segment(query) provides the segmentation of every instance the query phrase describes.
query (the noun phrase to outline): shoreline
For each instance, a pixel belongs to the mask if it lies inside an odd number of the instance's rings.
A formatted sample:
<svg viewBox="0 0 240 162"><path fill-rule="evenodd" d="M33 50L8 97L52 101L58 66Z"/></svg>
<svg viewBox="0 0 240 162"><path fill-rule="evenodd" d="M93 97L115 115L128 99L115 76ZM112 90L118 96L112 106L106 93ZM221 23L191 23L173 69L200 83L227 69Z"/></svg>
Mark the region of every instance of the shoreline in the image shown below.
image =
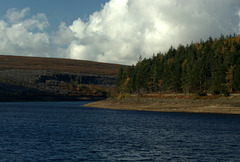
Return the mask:
<svg viewBox="0 0 240 162"><path fill-rule="evenodd" d="M200 113L223 114L231 114L240 115L240 98L238 97L219 97L215 99L196 99L190 98L186 99L168 98L141 97L130 97L120 100L119 100L112 98L111 98L104 100L94 102L84 105L86 107L90 107L108 109L122 110L145 111L168 112L173 112L194 113Z"/></svg>
<svg viewBox="0 0 240 162"><path fill-rule="evenodd" d="M0 97L0 103L3 102L52 102L69 101L97 101L102 100L107 98L101 97L92 97L88 96L84 97L62 96L20 96L18 97Z"/></svg>

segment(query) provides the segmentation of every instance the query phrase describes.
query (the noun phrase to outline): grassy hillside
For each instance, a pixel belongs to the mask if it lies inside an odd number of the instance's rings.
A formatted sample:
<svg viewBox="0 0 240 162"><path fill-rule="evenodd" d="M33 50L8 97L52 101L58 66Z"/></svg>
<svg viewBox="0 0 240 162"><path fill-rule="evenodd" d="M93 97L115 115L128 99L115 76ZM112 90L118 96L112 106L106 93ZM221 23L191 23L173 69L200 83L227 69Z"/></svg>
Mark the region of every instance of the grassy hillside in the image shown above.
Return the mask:
<svg viewBox="0 0 240 162"><path fill-rule="evenodd" d="M68 59L50 58L34 57L12 56L0 55L0 70L13 69L17 69L38 70L46 70L50 71L67 72L81 73L90 74L94 74L117 75L120 67L125 67L122 65L106 63L102 63L90 61L76 60Z"/></svg>
<svg viewBox="0 0 240 162"><path fill-rule="evenodd" d="M25 100L25 98L30 98L30 100L38 100L38 98L44 98L47 100L53 97L68 98L87 98L89 99L104 98L108 95L110 91L114 91L115 87L116 79L119 69L120 68L125 68L125 66L121 65L95 62L89 61L74 60L68 59L46 58L34 57L10 56L6 56L0 55L0 100L16 100L16 98L21 98L21 100Z"/></svg>

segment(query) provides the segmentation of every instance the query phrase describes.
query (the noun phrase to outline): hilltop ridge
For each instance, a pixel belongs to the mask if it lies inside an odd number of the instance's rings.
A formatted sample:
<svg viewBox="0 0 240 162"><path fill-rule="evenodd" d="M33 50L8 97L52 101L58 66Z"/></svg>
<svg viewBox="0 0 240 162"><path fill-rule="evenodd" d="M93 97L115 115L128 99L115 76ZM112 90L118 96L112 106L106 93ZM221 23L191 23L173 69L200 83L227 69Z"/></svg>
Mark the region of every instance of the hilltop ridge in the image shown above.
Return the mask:
<svg viewBox="0 0 240 162"><path fill-rule="evenodd" d="M67 72L81 73L90 74L112 75L117 75L120 67L125 67L124 65L107 63L96 62L92 61L82 60L78 60L59 58L54 58L36 57L20 56L0 55L0 70L16 69L35 70L46 70L50 71Z"/></svg>

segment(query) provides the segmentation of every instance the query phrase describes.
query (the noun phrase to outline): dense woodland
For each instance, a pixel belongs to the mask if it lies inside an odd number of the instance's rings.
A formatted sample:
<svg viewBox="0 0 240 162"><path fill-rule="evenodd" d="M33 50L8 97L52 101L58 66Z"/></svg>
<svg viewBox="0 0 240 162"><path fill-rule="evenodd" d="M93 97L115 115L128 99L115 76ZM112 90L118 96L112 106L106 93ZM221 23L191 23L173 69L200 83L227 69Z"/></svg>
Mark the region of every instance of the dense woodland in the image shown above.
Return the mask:
<svg viewBox="0 0 240 162"><path fill-rule="evenodd" d="M186 46L180 45L176 48L171 47L166 53L158 53L157 55L153 54L151 58L140 58L136 65L129 66L127 69L120 69L117 82L118 92L123 94L136 93L140 94L145 93L161 92L162 93L170 92L185 93L187 94L192 93L196 93L200 95L205 95L209 93L214 94L223 94L227 96L233 92L240 91L240 35L234 35L225 36L222 35L218 38L214 39L210 37L205 41L201 40L200 42L192 43Z"/></svg>

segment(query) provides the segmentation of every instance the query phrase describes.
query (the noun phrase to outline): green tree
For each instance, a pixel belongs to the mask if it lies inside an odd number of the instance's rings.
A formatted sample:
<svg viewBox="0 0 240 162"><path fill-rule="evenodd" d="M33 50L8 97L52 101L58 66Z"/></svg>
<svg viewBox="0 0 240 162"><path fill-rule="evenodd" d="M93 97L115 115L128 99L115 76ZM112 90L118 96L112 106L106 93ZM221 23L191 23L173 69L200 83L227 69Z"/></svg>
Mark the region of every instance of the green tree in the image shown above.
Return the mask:
<svg viewBox="0 0 240 162"><path fill-rule="evenodd" d="M234 69L233 84L233 89L236 91L240 91L240 58L239 58L236 64Z"/></svg>
<svg viewBox="0 0 240 162"><path fill-rule="evenodd" d="M240 35L228 36L224 37L222 34L219 38L212 39L211 37L206 41L201 40L198 42L185 46L179 45L177 49L171 46L165 54L159 53L151 58L146 58L142 59L140 55L137 65L126 68L126 70L120 69L117 82L117 87L125 89L130 93L133 93L166 91L183 92L187 93L192 92L192 93L201 92L212 92L213 94L217 94L225 92L240 91Z"/></svg>
<svg viewBox="0 0 240 162"><path fill-rule="evenodd" d="M214 94L219 94L224 91L224 87L225 75L224 66L223 68L221 58L217 58L216 57L215 62L212 67L212 71L211 84L211 93Z"/></svg>
<svg viewBox="0 0 240 162"><path fill-rule="evenodd" d="M227 70L225 80L226 80L225 87L226 85L226 89L228 93L232 93L233 89L233 78L234 72L233 74L235 66L229 66L231 67Z"/></svg>

